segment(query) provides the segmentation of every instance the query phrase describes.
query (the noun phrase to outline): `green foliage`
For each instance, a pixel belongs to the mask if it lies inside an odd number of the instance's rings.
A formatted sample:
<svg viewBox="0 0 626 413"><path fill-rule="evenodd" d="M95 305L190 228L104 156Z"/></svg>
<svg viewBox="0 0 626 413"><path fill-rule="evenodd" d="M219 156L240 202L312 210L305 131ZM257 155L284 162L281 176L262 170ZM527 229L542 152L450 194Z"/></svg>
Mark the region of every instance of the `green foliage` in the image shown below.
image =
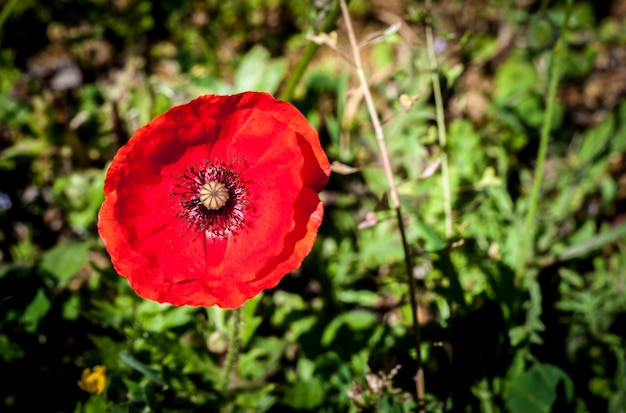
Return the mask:
<svg viewBox="0 0 626 413"><path fill-rule="evenodd" d="M508 411L513 413L535 411L547 413L553 411L553 406L558 390L558 385L563 385L563 391L565 394L566 400L571 401L573 396L573 388L571 380L563 371L552 365L539 363L534 365L527 371L516 377L508 382L505 392L505 401Z"/></svg>
<svg viewBox="0 0 626 413"><path fill-rule="evenodd" d="M334 1L303 2L294 0L102 1L13 2L0 33L0 350L4 376L12 378L0 391L0 411L34 411L44 399L50 411L100 412L249 411L400 412L417 411L415 341L402 245L378 148L352 65L345 61L346 32L340 24L337 51L322 45L311 61L305 60L306 34L314 33L336 6ZM407 9L366 0L349 4L362 45L365 70L385 132L418 289L418 310L428 412L626 411L626 306L625 195L626 111L623 77L624 20L590 1L574 2L565 34L560 30L568 10L563 2L530 9L515 2L434 2L431 16L422 3L401 2ZM105 170L114 153L140 127L172 106L202 94L262 90L275 94L283 90L301 57L307 69L292 91L293 101L316 127L334 168L330 184L322 194L326 215L315 246L303 265L276 288L252 299L242 309L237 362L225 391L221 387L228 344L230 311L170 306L140 299L112 267L96 231ZM538 141L545 125L550 137L531 244L523 283L515 277L537 158ZM447 147L439 147L427 54L421 41L427 17L435 27L439 76L444 87ZM562 74L554 116L546 126L546 103L555 50L563 50ZM82 370L106 365L107 385L101 396L77 388ZM81 75L77 85L63 90L51 81L66 65L78 68ZM445 238L444 178L452 192L453 237ZM389 15L406 20L402 26L388 28ZM441 173L444 154L449 164L448 177Z"/></svg>

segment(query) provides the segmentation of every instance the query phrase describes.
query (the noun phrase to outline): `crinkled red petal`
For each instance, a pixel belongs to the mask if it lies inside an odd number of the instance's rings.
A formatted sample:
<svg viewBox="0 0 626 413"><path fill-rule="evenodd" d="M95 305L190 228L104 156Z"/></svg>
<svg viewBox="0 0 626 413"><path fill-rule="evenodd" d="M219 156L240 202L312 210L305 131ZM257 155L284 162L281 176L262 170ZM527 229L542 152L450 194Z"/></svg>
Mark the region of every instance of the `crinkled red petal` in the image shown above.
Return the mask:
<svg viewBox="0 0 626 413"><path fill-rule="evenodd" d="M128 280L135 291L143 297L176 305L220 306L224 308L235 308L264 289L275 287L284 275L299 266L312 247L323 216L323 207L316 194L327 184L330 168L315 131L295 108L264 93L248 92L231 96L205 96L171 110L137 131L129 143L120 149L107 173L105 184L105 200L99 215L99 231L117 271ZM227 238L211 238L176 216L180 211L179 199L171 194L176 193L177 176L190 166L203 164L207 159L212 162L221 161L240 169L241 177L246 183L249 206L246 211L245 226Z"/></svg>

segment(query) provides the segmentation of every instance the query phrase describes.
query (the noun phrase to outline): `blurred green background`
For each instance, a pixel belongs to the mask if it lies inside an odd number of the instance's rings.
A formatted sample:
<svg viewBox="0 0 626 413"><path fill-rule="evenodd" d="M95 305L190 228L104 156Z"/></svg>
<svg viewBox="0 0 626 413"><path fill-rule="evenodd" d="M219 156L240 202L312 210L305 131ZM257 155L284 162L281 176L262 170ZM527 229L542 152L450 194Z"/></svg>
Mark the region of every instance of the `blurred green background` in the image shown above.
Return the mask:
<svg viewBox="0 0 626 413"><path fill-rule="evenodd" d="M62 412L196 412L227 411L404 412L416 409L414 338L402 247L374 134L353 67L344 60L350 53L345 27L334 0L152 0L0 0L0 348L1 366L0 410ZM503 0L435 1L430 14L423 2L406 0L352 0L350 9L366 72L384 128L402 204L417 286L427 412L626 412L626 35L626 2ZM316 245L300 269L286 276L278 287L259 295L244 306L239 361L226 392L219 389L227 342L228 312L215 308L172 307L140 299L113 269L95 229L105 170L117 149L154 116L205 93L227 94L245 90L264 90L291 100L317 129L335 171L322 197L327 211ZM521 240L543 126L550 136L531 248L524 248ZM76 384L85 368L106 365L106 389L101 395L87 393ZM439 145L431 74L441 82L448 146ZM321 45L310 61L304 52L320 29L337 31L337 46ZM549 79L555 69L560 74L554 117L545 119ZM430 70L424 23L434 26L437 70ZM443 179L451 186L452 237L446 237ZM529 257L524 271L515 275L521 250ZM439 163L446 152L450 175L442 175ZM562 50L562 65L555 68L555 50Z"/></svg>

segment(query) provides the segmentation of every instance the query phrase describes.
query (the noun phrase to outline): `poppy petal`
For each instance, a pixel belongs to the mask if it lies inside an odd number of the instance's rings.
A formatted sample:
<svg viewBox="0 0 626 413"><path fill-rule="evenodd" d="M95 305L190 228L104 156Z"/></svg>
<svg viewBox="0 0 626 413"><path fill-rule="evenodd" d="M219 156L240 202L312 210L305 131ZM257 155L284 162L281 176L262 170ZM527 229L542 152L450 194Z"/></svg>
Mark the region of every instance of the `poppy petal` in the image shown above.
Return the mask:
<svg viewBox="0 0 626 413"><path fill-rule="evenodd" d="M317 194L328 182L330 167L314 129L292 105L276 100L266 93L246 92L230 96L207 95L168 111L137 131L128 143L118 151L107 173L105 184L105 200L99 214L98 228L116 270L129 280L131 287L143 297L176 305L220 306L226 308L236 308L261 291L276 286L284 275L299 266L312 247L323 216L323 207ZM200 188L207 198L213 188L221 188L223 198L210 210L199 199Z"/></svg>

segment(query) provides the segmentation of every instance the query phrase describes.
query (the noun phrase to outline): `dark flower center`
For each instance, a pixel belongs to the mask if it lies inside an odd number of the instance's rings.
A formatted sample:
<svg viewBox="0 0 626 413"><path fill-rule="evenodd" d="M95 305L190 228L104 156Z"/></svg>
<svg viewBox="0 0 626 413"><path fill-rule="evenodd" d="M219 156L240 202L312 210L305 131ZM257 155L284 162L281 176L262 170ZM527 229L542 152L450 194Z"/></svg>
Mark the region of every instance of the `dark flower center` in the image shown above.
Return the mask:
<svg viewBox="0 0 626 413"><path fill-rule="evenodd" d="M240 162L234 162L227 165L220 161L213 162L207 161L200 165L193 165L180 174L176 178L180 181L176 186L178 190L170 195L179 197L180 212L176 216L185 219L190 227L194 227L201 232L212 238L226 238L245 225L246 212L249 204L247 200L247 185L238 172Z"/></svg>

